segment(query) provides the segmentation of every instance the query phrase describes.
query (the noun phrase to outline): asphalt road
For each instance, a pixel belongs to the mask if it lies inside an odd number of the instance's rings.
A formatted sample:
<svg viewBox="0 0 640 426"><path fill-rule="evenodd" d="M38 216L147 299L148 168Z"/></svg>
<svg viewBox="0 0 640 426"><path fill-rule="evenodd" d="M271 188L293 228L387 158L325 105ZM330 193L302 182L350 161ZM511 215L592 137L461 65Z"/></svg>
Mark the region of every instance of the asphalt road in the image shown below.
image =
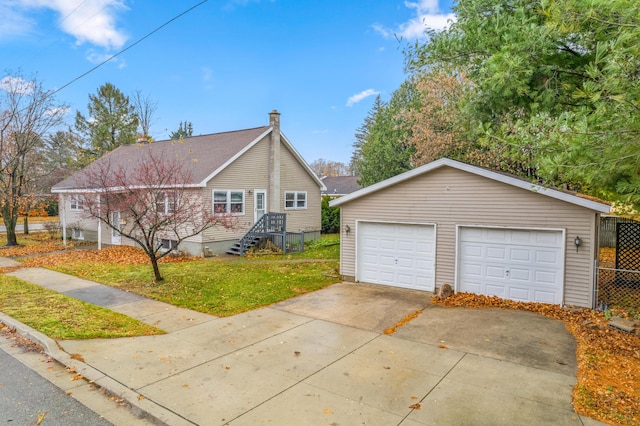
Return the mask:
<svg viewBox="0 0 640 426"><path fill-rule="evenodd" d="M9 355L4 350L0 349L0 424L25 425L33 425L40 424L50 426L97 425L101 426L112 425L110 423L68 395L63 391Z"/></svg>
<svg viewBox="0 0 640 426"><path fill-rule="evenodd" d="M29 224L29 230L32 231L37 230L41 230L45 229L43 224L41 223L35 223L33 224ZM16 231L19 232L23 232L24 228L24 224L17 224L16 227ZM6 228L3 223L1 226L0 224L0 232L6 232ZM1 220L0 223L2 223Z"/></svg>

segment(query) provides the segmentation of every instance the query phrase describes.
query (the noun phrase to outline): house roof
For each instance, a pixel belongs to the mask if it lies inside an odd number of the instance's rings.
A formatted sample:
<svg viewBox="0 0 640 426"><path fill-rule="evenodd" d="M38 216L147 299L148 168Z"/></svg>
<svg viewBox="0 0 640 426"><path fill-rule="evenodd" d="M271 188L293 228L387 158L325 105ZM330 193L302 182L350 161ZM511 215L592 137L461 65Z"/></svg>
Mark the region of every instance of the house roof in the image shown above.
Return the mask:
<svg viewBox="0 0 640 426"><path fill-rule="evenodd" d="M139 143L119 147L101 157L82 170L86 171L89 168L97 168L101 165L110 163L132 168L146 160L150 149L154 158L175 158L184 159L190 168L191 182L185 182L188 186L199 187L205 187L207 182L231 164L244 153L273 131L273 127L263 126L249 129L196 136L178 140L169 140ZM52 193L71 192L78 192L95 189L82 178L83 174L81 171L60 182L52 187ZM324 186L286 137L281 133L281 143L287 147L304 167L308 174L313 177L320 187Z"/></svg>
<svg viewBox="0 0 640 426"><path fill-rule="evenodd" d="M331 201L330 206L340 206L367 195L392 186L399 183L444 167L449 167L470 173L490 179L509 185L533 192L593 210L602 213L610 213L610 206L602 201L596 201L591 198L587 198L579 194L545 187L520 178L513 175L498 172L464 163L447 158L443 158L417 168L393 177Z"/></svg>
<svg viewBox="0 0 640 426"><path fill-rule="evenodd" d="M340 196L352 193L362 188L357 182L360 176L327 176L321 179L327 189L323 191L323 195L340 195Z"/></svg>

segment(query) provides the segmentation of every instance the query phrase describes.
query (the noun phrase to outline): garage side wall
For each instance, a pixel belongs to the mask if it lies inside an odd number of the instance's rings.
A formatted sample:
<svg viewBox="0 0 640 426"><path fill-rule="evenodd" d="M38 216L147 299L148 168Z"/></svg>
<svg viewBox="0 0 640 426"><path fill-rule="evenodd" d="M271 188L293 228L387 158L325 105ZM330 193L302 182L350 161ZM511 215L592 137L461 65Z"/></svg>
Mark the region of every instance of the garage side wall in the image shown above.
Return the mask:
<svg viewBox="0 0 640 426"><path fill-rule="evenodd" d="M456 225L566 229L564 304L592 307L592 289L594 243L592 237L597 214L591 210L480 176L449 167L443 167L354 200L341 206L342 227L341 250L341 272L347 280L356 278L356 261L357 221L374 221L432 223L437 225L436 246L436 265L435 286L440 287L443 283L455 284ZM573 240L579 235L583 243L577 252ZM347 224L352 231L347 235L344 230Z"/></svg>

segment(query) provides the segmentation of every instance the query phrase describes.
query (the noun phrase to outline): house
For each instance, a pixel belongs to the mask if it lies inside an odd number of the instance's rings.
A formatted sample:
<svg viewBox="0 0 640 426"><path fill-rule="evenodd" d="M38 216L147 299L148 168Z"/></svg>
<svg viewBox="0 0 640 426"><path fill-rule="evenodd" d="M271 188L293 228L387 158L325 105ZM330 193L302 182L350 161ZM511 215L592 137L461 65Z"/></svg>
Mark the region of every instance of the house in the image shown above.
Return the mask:
<svg viewBox="0 0 640 426"><path fill-rule="evenodd" d="M340 197L349 194L362 188L358 183L360 176L327 176L322 178L322 181L326 188L322 193L323 196L327 195L333 197Z"/></svg>
<svg viewBox="0 0 640 426"><path fill-rule="evenodd" d="M179 248L193 255L206 255L225 252L265 216L279 214L286 218L286 232L303 233L306 240L319 238L321 226L321 200L320 193L325 187L280 129L280 114L274 110L269 115L269 126L191 137L179 141L171 140L143 143L154 153L184 159L191 176L188 187L209 204L212 210L229 212L238 220L235 229L211 228L201 234L183 241ZM134 244L124 239L116 231L103 226L95 219L88 219L83 210L82 194L100 189L93 188L82 179L88 169L98 167L102 164L138 164L143 162L141 144L135 144L120 147L100 158L86 168L55 185L51 191L59 196L60 214L65 234L80 239L103 242L107 244ZM125 213L117 220L126 223ZM170 247L172 241L161 241Z"/></svg>
<svg viewBox="0 0 640 426"><path fill-rule="evenodd" d="M595 302L594 262L598 254L598 235L600 214L610 212L607 204L575 194L543 187L513 176L447 159L441 159L331 201L330 206L341 206L341 273L345 279L429 291L433 291L447 283L456 291L498 296L505 299L593 307Z"/></svg>

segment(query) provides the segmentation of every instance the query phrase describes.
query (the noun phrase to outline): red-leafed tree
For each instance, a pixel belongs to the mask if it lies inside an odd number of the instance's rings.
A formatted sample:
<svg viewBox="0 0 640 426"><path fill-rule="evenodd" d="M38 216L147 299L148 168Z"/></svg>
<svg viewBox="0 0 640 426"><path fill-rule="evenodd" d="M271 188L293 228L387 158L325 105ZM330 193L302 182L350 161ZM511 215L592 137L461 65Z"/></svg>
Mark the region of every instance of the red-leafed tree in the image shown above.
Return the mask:
<svg viewBox="0 0 640 426"><path fill-rule="evenodd" d="M156 283L164 280L159 271L158 261L179 247L180 243L211 228L219 226L229 229L235 228L237 222L232 215L221 213L214 213L211 204L206 202L200 188L189 187L192 179L187 165L189 161L176 158L167 158L154 152L149 145L145 146L141 145L140 149L146 150L140 161L134 163L114 164L107 158L100 159L86 168L79 175L87 191L83 193L85 217L97 219L110 229L133 241L145 251L152 265ZM163 246L162 240L170 241L169 246Z"/></svg>

